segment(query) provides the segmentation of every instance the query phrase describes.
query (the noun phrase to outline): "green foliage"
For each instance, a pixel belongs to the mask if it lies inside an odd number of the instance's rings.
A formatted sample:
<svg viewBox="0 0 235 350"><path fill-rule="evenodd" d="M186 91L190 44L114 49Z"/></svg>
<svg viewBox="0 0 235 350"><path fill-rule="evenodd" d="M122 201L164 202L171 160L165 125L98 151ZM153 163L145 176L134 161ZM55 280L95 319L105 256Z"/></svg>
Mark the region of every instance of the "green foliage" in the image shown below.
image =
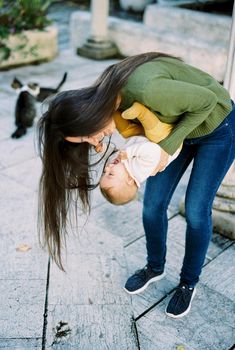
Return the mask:
<svg viewBox="0 0 235 350"><path fill-rule="evenodd" d="M0 59L7 59L12 55L12 51L7 45L6 40L10 34L15 34L20 33L24 30L29 30L34 29L43 30L47 25L51 24L51 20L49 20L46 16L48 8L52 2L52 0L0 0ZM25 49L22 47L18 47L17 50L19 51ZM35 51L35 48L32 49Z"/></svg>
<svg viewBox="0 0 235 350"><path fill-rule="evenodd" d="M51 4L51 0L8 0L6 3L4 0L0 0L0 9L1 7L0 16L0 37L3 38L7 32L8 34L21 32L22 30L35 29L43 29L52 22L46 17L47 10L50 4Z"/></svg>

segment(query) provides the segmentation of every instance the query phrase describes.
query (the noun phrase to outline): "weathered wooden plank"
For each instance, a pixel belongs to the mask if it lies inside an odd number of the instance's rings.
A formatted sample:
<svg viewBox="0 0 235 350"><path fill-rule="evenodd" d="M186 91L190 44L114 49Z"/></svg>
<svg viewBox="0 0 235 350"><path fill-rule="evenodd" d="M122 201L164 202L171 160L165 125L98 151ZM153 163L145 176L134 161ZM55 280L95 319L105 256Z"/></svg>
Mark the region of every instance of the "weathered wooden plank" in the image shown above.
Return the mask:
<svg viewBox="0 0 235 350"><path fill-rule="evenodd" d="M170 297L164 300L144 316L137 321L137 327L141 349L156 350L168 349L172 350L177 348L180 344L187 350L194 350L198 349L203 350L226 350L230 348L234 342L235 321L234 304L231 300L204 285L200 284L197 289L197 293L194 299L190 313L186 316L177 320L167 317L164 311Z"/></svg>
<svg viewBox="0 0 235 350"><path fill-rule="evenodd" d="M214 290L222 294L233 301L235 301L235 287L234 289L235 283L235 245L233 242L232 246L225 250L204 268L202 277L201 281L209 287Z"/></svg>
<svg viewBox="0 0 235 350"><path fill-rule="evenodd" d="M37 350L41 349L42 338L27 338L23 339L19 338L15 338L13 339L0 339L0 349L5 350L33 350L37 349Z"/></svg>
<svg viewBox="0 0 235 350"><path fill-rule="evenodd" d="M68 326L71 330L71 334L65 339L66 349L123 349L136 349L135 337L132 327L132 319L133 317L130 298L122 289L123 283L126 277L126 265L121 238L115 236L101 228L96 224L89 223L82 231L75 235L69 235L67 243L67 255L65 263L66 274L63 273L53 264L51 268L48 304L48 316L47 343L49 347L53 342L58 340L53 331L60 321L67 322ZM60 348L60 344L54 344L55 348Z"/></svg>

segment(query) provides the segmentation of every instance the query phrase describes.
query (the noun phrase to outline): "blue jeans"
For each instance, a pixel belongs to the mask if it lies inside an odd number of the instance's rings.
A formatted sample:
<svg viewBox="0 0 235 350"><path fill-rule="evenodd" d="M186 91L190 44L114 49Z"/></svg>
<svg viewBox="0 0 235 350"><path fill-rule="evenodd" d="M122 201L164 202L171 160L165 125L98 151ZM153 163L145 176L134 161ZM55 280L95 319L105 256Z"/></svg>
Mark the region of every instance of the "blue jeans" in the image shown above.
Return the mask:
<svg viewBox="0 0 235 350"><path fill-rule="evenodd" d="M212 222L211 218L212 204L217 191L222 181L233 161L235 156L235 104L233 110L217 128L213 132L208 135L192 139L185 139L182 150L179 155L164 171L159 173L155 176L148 178L145 191L143 213L143 221L146 237L147 257L147 261L156 272L163 271L166 258L166 242L168 225L167 214L167 209L172 196L179 181L193 159L192 169L187 187L185 201L185 212L187 227L186 231L185 254L180 276L181 281L193 287L198 281L212 234Z"/></svg>

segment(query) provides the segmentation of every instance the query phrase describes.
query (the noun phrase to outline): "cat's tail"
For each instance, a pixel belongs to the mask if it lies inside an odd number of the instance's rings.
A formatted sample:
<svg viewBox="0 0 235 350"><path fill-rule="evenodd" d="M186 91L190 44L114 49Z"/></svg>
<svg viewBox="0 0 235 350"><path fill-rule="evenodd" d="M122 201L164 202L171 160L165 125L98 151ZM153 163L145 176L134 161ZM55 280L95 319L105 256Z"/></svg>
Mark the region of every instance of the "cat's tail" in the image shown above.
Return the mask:
<svg viewBox="0 0 235 350"><path fill-rule="evenodd" d="M10 136L13 138L19 138L26 134L27 130L26 127L25 127L21 125L19 126L18 126L14 133Z"/></svg>
<svg viewBox="0 0 235 350"><path fill-rule="evenodd" d="M57 93L61 87L65 82L67 78L67 72L65 72L63 77L61 81L57 87L56 88Z"/></svg>

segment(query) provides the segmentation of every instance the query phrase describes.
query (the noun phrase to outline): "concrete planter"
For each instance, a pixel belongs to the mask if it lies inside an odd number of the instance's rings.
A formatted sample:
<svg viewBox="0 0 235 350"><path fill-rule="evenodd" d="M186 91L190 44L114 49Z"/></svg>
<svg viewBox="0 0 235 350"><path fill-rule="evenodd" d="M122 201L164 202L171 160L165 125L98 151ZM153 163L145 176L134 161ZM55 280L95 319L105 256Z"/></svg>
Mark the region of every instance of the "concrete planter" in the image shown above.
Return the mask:
<svg viewBox="0 0 235 350"><path fill-rule="evenodd" d="M53 27L48 27L44 30L32 30L22 31L21 33L17 34L10 35L5 42L11 50L11 54L9 58L5 60L2 56L0 51L0 69L5 69L12 66L16 66L43 61L48 61L54 58L57 54L57 28Z"/></svg>

